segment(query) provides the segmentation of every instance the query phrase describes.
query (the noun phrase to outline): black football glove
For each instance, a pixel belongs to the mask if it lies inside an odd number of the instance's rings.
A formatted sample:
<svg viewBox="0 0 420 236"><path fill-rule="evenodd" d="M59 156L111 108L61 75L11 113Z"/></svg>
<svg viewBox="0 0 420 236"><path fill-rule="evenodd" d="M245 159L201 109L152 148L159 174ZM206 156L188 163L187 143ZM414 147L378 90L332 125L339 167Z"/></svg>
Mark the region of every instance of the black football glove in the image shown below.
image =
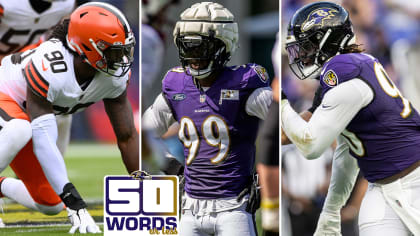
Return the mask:
<svg viewBox="0 0 420 236"><path fill-rule="evenodd" d="M319 86L315 93L313 100L312 105L308 110L309 112L314 113L314 112L319 105L320 105L322 101L321 96L322 92L322 88L323 87Z"/></svg>
<svg viewBox="0 0 420 236"><path fill-rule="evenodd" d="M248 186L239 194L236 200L239 202L243 199L242 198L249 194L249 198L247 203L246 210L248 213L253 214L259 209L261 201L260 187L258 183L258 175L259 174L255 173L252 176L252 180Z"/></svg>
<svg viewBox="0 0 420 236"><path fill-rule="evenodd" d="M165 157L165 162L160 169L163 172L167 175L175 175L180 176L184 174L184 167L177 159L170 157L166 158Z"/></svg>
<svg viewBox="0 0 420 236"><path fill-rule="evenodd" d="M67 213L72 226L68 233L74 234L78 229L81 234L88 233L101 233L100 228L96 224L94 220L86 209L87 205L86 204L72 183L67 183L63 189L63 193L59 196L66 206Z"/></svg>
<svg viewBox="0 0 420 236"><path fill-rule="evenodd" d="M287 97L285 93L284 94L283 90L281 90L281 100L286 99L287 99Z"/></svg>
<svg viewBox="0 0 420 236"><path fill-rule="evenodd" d="M184 191L185 183L184 170L184 166L175 158L171 157L167 157L166 159L165 157L165 163L161 166L160 170L166 174L167 175L177 175L179 180L179 197L180 207L182 204L182 198Z"/></svg>

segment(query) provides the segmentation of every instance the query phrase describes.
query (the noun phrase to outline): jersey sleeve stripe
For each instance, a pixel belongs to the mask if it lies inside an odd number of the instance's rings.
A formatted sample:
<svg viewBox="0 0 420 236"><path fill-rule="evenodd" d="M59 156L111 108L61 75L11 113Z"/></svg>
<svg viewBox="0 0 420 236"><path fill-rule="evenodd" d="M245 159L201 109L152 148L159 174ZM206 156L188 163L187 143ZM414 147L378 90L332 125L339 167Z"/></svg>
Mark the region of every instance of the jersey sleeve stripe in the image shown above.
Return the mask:
<svg viewBox="0 0 420 236"><path fill-rule="evenodd" d="M32 59L28 65L30 66L29 69L29 73L33 75L31 76L34 77L36 81L47 93L49 86L49 82L44 79L38 71L34 65Z"/></svg>
<svg viewBox="0 0 420 236"><path fill-rule="evenodd" d="M47 90L46 90L39 85L33 76L30 72L30 64L28 64L25 68L24 72L24 76L28 86L30 87L33 92L39 96L46 98L47 96Z"/></svg>
<svg viewBox="0 0 420 236"><path fill-rule="evenodd" d="M33 83L32 81L28 79L30 77L28 73L28 69L26 67L24 71L24 76L27 83L27 84L35 94L41 97L45 97L42 95L41 96L41 91L35 88Z"/></svg>

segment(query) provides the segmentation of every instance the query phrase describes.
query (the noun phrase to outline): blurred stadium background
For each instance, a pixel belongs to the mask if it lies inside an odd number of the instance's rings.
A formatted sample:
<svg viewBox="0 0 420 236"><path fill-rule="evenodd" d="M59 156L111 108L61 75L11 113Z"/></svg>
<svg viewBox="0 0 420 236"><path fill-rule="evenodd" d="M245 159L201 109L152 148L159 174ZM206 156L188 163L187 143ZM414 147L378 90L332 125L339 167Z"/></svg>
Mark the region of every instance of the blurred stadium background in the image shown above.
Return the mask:
<svg viewBox="0 0 420 236"><path fill-rule="evenodd" d="M64 157L66 163L68 174L70 179L78 189L83 198L87 201L89 210L96 222L103 222L103 179L105 175L126 175L127 173L122 161L120 153L116 144L116 139L102 102L100 102L89 107L85 111L73 115L73 119L71 131L71 140ZM67 217L67 213L64 211L55 216L46 216L36 212L29 210L10 201L5 199L0 212L0 216L9 228L0 228L0 235L6 235L10 236L19 235L67 235L71 225L59 226L57 224L69 223ZM139 7L139 1L125 0L94 0L97 1L110 3L118 8L125 14L135 35L137 43L135 53L135 61L132 67L132 73L128 90L128 95L136 120L138 120L139 98ZM15 176L9 167L2 174L2 176ZM84 3L90 1L84 0L77 0L78 4ZM51 224L55 226L44 226Z"/></svg>
<svg viewBox="0 0 420 236"><path fill-rule="evenodd" d="M340 1L332 1L340 4L348 10L357 36L357 42L370 54L378 58L391 78L402 91L405 97L409 99L413 106L419 109L420 101L420 79L415 75L419 75L420 45L420 1L392 0L342 0ZM282 235L304 236L313 234L323 203L329 182L333 149L327 151L321 158L309 161L302 157L292 145L282 146L282 190L283 212ZM287 56L283 44L282 63L282 86L293 106L300 111L307 109L311 106L313 95L319 83L314 80L299 81L289 69ZM358 235L357 216L362 198L367 186L366 180L360 176L351 197L346 206L341 212L343 236ZM287 25L294 12L303 5L315 1L301 0L282 0L282 37L284 42L287 32Z"/></svg>

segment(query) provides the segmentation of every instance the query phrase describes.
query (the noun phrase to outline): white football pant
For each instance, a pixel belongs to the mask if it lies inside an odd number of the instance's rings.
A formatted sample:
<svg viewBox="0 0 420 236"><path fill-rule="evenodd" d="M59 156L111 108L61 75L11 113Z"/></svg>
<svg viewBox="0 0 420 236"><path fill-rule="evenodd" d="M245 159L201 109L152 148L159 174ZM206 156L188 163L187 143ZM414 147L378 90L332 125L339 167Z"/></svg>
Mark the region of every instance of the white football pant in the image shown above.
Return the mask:
<svg viewBox="0 0 420 236"><path fill-rule="evenodd" d="M246 204L244 204L239 208L216 213L210 213L203 216L193 215L192 210L183 210L180 222L180 235L185 236L252 236L256 236L255 230L255 226L253 216L249 213L245 211Z"/></svg>
<svg viewBox="0 0 420 236"><path fill-rule="evenodd" d="M420 168L418 168L406 176L386 186L381 184L369 183L367 191L363 199L359 215L359 236L408 236L415 235L414 231L420 232ZM413 229L411 232L409 228Z"/></svg>

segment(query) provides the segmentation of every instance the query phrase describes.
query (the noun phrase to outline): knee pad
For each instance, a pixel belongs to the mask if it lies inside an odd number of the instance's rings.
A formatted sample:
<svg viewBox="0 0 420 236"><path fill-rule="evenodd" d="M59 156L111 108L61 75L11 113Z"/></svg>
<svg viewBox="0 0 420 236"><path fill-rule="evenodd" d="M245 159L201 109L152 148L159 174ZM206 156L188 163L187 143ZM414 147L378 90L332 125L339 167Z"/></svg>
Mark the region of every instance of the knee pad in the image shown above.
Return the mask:
<svg viewBox="0 0 420 236"><path fill-rule="evenodd" d="M44 214L49 215L55 215L61 212L64 208L64 204L61 202L58 204L53 206L49 206L36 203L35 205L37 206L38 210L39 211Z"/></svg>

